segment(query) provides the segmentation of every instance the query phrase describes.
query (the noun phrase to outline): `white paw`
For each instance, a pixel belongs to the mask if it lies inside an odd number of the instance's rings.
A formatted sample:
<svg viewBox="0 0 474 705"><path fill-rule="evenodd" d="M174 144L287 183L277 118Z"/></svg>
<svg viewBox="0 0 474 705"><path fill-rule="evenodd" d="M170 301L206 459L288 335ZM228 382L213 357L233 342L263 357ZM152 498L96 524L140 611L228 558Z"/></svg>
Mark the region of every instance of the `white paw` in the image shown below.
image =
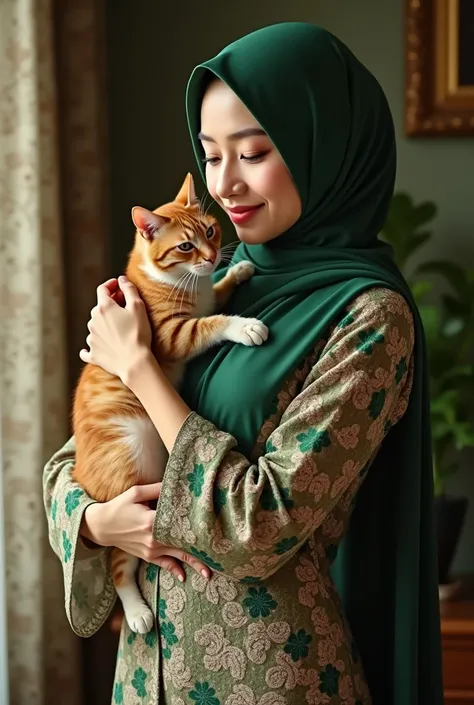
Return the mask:
<svg viewBox="0 0 474 705"><path fill-rule="evenodd" d="M144 603L131 609L125 611L125 616L130 629L134 632L144 634L150 631L154 623L153 613Z"/></svg>
<svg viewBox="0 0 474 705"><path fill-rule="evenodd" d="M242 261L231 267L230 271L236 280L239 285L244 282L250 279L254 275L255 269L253 265L248 261Z"/></svg>
<svg viewBox="0 0 474 705"><path fill-rule="evenodd" d="M245 318L236 316L231 318L225 332L225 339L248 346L262 345L268 338L268 328L262 322L257 319Z"/></svg>

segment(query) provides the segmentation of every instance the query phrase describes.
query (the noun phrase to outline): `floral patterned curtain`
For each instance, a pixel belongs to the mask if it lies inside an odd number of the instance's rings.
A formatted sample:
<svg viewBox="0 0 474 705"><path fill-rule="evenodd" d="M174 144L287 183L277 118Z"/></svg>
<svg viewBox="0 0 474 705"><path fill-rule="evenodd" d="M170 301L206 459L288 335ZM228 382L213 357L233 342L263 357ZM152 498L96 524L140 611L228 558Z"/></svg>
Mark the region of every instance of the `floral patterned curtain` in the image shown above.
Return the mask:
<svg viewBox="0 0 474 705"><path fill-rule="evenodd" d="M4 520L5 539L9 685L11 705L79 705L82 698L80 641L73 634L65 618L63 583L60 564L49 547L40 480L45 461L69 436L70 389L77 373L77 356L96 287L104 277L106 268L104 215L107 211L105 192L103 116L102 56L96 47L104 45L100 20L101 3L94 0L58 1L55 7L53 0L2 0L0 11L0 422L3 474L3 495L0 499L0 520Z"/></svg>

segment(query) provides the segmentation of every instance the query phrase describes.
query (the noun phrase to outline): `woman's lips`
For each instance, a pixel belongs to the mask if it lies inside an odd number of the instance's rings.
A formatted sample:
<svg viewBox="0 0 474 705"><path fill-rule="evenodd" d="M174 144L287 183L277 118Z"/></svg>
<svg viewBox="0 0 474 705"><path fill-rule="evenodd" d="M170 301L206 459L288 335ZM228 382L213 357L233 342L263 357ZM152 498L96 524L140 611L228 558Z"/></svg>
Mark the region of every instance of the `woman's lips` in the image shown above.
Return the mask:
<svg viewBox="0 0 474 705"><path fill-rule="evenodd" d="M228 208L227 210L231 219L234 224L242 224L250 220L261 207L264 205L262 204L255 206L241 206L233 208L232 209Z"/></svg>

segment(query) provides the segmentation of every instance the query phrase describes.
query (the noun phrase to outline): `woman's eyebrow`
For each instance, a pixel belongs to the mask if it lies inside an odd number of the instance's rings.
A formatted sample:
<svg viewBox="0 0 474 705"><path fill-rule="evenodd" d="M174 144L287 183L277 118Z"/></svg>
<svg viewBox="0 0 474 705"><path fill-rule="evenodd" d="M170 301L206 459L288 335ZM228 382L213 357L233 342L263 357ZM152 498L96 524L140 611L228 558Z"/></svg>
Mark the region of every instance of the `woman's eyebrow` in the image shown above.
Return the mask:
<svg viewBox="0 0 474 705"><path fill-rule="evenodd" d="M266 136L266 133L263 129L255 127L248 127L233 133L228 136L228 139L232 140L236 140L241 139L246 137L257 136ZM201 132L198 135L198 139L202 141L207 141L215 143L215 140L211 137Z"/></svg>

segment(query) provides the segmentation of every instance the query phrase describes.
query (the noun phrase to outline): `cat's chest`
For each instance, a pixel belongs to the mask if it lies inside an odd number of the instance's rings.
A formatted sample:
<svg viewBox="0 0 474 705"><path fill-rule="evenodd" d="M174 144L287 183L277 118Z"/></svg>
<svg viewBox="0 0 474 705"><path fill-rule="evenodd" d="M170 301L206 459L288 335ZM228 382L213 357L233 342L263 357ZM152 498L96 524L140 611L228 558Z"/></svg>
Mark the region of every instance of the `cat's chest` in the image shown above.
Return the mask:
<svg viewBox="0 0 474 705"><path fill-rule="evenodd" d="M213 283L210 277L207 277L198 279L196 303L193 309L193 315L198 318L210 315L214 312L215 304L215 296L213 288Z"/></svg>

